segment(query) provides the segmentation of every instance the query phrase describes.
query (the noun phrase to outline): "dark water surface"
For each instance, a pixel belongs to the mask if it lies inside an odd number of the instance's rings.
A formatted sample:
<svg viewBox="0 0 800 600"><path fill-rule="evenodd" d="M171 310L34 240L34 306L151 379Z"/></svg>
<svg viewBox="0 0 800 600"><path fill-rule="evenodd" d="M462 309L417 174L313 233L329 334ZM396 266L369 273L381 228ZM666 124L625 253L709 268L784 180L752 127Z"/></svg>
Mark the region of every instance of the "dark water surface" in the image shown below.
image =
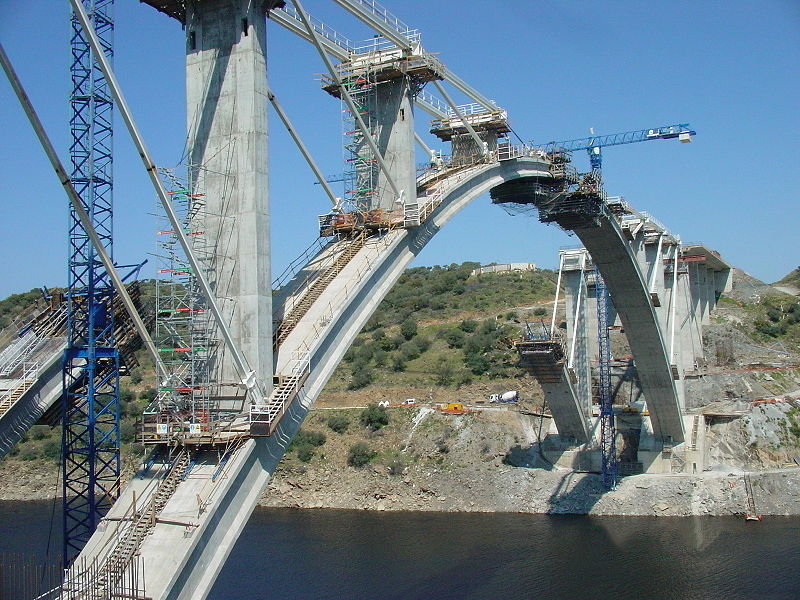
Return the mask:
<svg viewBox="0 0 800 600"><path fill-rule="evenodd" d="M568 599L800 599L800 518L769 517L757 524L734 518L665 518L423 513L374 513L359 511L257 509L233 550L210 596L211 600L304 599ZM0 503L0 552L45 553L50 523L50 503Z"/></svg>

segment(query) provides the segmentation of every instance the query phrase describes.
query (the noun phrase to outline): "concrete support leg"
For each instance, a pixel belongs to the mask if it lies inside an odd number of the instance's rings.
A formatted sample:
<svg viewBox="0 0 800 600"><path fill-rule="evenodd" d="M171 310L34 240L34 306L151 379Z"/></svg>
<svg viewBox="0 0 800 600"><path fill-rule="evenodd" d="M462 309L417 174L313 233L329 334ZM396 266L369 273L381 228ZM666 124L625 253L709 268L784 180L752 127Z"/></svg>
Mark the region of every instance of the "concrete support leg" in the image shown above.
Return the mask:
<svg viewBox="0 0 800 600"><path fill-rule="evenodd" d="M578 405L585 416L591 415L591 366L592 348L596 349L596 319L591 319L592 314L589 309L591 299L588 298L588 291L583 272L579 270L573 271L564 271L563 280L565 294L567 333L568 366ZM595 334L593 338L588 334L592 330ZM591 306L597 306L592 301Z"/></svg>
<svg viewBox="0 0 800 600"><path fill-rule="evenodd" d="M249 366L269 386L272 379L272 335L267 146L267 104L265 3L248 0L209 0L186 3L187 56L186 61L190 173L192 189L197 194L203 194L196 229L204 232L202 241L211 285ZM236 383L238 379L230 357L221 349L217 361L219 383Z"/></svg>
<svg viewBox="0 0 800 600"><path fill-rule="evenodd" d="M416 201L416 175L413 100L413 91L410 78L404 77L381 83L376 94L378 104L374 108L378 123L378 129L376 143L389 167L393 179L398 187L403 193L403 201ZM378 176L378 192L373 198L371 209L378 208L391 211L402 207L391 188L385 180L385 174L381 171Z"/></svg>

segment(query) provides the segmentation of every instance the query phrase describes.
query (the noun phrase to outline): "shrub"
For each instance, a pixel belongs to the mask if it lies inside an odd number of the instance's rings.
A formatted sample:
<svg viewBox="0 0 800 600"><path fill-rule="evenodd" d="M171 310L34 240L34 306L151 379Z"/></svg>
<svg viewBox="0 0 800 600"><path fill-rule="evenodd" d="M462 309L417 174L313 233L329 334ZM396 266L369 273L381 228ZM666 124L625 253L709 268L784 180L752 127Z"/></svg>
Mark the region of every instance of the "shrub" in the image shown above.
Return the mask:
<svg viewBox="0 0 800 600"><path fill-rule="evenodd" d="M342 414L333 414L328 417L327 422L327 426L333 431L340 434L345 432L348 428L350 423L349 419L346 415Z"/></svg>
<svg viewBox="0 0 800 600"><path fill-rule="evenodd" d="M308 430L301 430L296 435L293 441L294 444L299 445L309 445L313 447L323 446L326 441L326 437L324 433L318 431Z"/></svg>
<svg viewBox="0 0 800 600"><path fill-rule="evenodd" d="M436 383L441 386L449 386L453 381L455 373L455 369L453 365L442 357L437 363L435 367Z"/></svg>
<svg viewBox="0 0 800 600"><path fill-rule="evenodd" d="M53 439L48 439L43 443L42 450L43 455L48 459L53 460L58 460L60 457L61 449L61 445L60 441Z"/></svg>
<svg viewBox="0 0 800 600"><path fill-rule="evenodd" d="M461 330L468 333L472 333L477 329L478 325L477 321L470 319L466 319L461 322L459 326Z"/></svg>
<svg viewBox="0 0 800 600"><path fill-rule="evenodd" d="M406 361L413 360L419 357L421 353L421 351L419 347L415 341L407 341L401 345L399 350L400 354Z"/></svg>
<svg viewBox="0 0 800 600"><path fill-rule="evenodd" d="M317 448L323 445L326 440L324 433L316 431L301 430L297 434L290 445L288 450L295 450L300 461L306 463L310 461L313 457Z"/></svg>
<svg viewBox="0 0 800 600"><path fill-rule="evenodd" d="M459 348L463 347L465 339L464 332L459 329L447 328L440 331L440 337L446 342L450 348Z"/></svg>
<svg viewBox="0 0 800 600"><path fill-rule="evenodd" d="M417 325L416 321L412 318L408 318L403 321L400 328L400 332L406 340L410 340L417 335Z"/></svg>
<svg viewBox="0 0 800 600"><path fill-rule="evenodd" d="M365 442L359 442L350 447L347 461L348 465L358 468L367 464L375 457L377 453L371 450Z"/></svg>
<svg viewBox="0 0 800 600"><path fill-rule="evenodd" d="M360 421L362 425L375 431L389 424L389 417L388 412L385 407L379 406L375 404L370 404L367 408L363 410L360 416Z"/></svg>
<svg viewBox="0 0 800 600"><path fill-rule="evenodd" d="M374 351L373 356L373 360L376 366L380 367L385 366L388 359L388 352L379 348Z"/></svg>
<svg viewBox="0 0 800 600"><path fill-rule="evenodd" d="M429 349L432 344L431 338L424 336L417 336L414 342L417 346L420 352L420 353L424 353Z"/></svg>
<svg viewBox="0 0 800 600"><path fill-rule="evenodd" d="M374 379L374 372L370 367L363 366L357 369L354 364L354 369L351 381L347 389L353 390L360 389L370 384Z"/></svg>
<svg viewBox="0 0 800 600"><path fill-rule="evenodd" d="M30 428L30 438L34 440L41 440L50 437L50 427L46 425L35 425Z"/></svg>

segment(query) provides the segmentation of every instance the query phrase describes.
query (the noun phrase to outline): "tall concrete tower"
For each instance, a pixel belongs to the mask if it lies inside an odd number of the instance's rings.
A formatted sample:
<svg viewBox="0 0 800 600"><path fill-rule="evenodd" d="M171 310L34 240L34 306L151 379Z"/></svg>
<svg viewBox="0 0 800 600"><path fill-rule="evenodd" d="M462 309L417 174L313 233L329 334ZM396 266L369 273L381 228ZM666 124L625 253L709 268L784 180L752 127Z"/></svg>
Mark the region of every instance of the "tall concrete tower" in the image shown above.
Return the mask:
<svg viewBox="0 0 800 600"><path fill-rule="evenodd" d="M272 379L272 329L267 138L266 12L283 3L272 0L204 0L186 2L186 85L190 178L192 190L202 204L193 228L203 232L203 254L209 281L231 332L251 370L269 386ZM229 350L220 345L217 356L216 380L224 386L241 382Z"/></svg>

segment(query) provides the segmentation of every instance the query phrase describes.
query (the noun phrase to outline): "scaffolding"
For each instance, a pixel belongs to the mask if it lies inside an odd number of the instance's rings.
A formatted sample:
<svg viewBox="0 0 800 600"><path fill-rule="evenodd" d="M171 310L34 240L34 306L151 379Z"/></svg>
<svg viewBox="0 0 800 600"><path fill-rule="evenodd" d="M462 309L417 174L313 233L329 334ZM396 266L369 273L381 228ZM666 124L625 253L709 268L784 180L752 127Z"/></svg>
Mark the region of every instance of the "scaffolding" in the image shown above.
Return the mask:
<svg viewBox="0 0 800 600"><path fill-rule="evenodd" d="M199 435L210 430L213 421L219 417L216 404L212 399L214 375L215 350L218 346L213 320L189 263L182 251L175 231L167 224L158 233L158 257L161 265L157 272L155 299L155 328L154 339L163 365L157 373L157 396L144 412L143 439L144 443L158 443L183 437ZM174 170L162 169L161 174L175 211L179 216L185 232L191 241L195 254L209 266L210 254L205 246L204 232L196 228L205 204L203 194L194 191L187 181L176 176ZM169 223L164 215L162 223Z"/></svg>
<svg viewBox="0 0 800 600"><path fill-rule="evenodd" d="M609 489L615 489L617 481L617 461L615 439L615 428L613 408L613 392L611 378L611 354L609 334L608 311L609 297L606 286L599 270L595 266L595 290L597 302L598 335L599 347L598 365L601 432L601 474L604 486Z"/></svg>
<svg viewBox="0 0 800 600"><path fill-rule="evenodd" d="M344 199L346 205L353 210L364 212L369 210L376 195L379 181L379 164L366 140L365 133L359 128L355 116L342 100L344 158L346 165ZM343 83L368 130L368 134L376 138L380 129L376 112L378 83L374 70L368 66L362 72Z"/></svg>

